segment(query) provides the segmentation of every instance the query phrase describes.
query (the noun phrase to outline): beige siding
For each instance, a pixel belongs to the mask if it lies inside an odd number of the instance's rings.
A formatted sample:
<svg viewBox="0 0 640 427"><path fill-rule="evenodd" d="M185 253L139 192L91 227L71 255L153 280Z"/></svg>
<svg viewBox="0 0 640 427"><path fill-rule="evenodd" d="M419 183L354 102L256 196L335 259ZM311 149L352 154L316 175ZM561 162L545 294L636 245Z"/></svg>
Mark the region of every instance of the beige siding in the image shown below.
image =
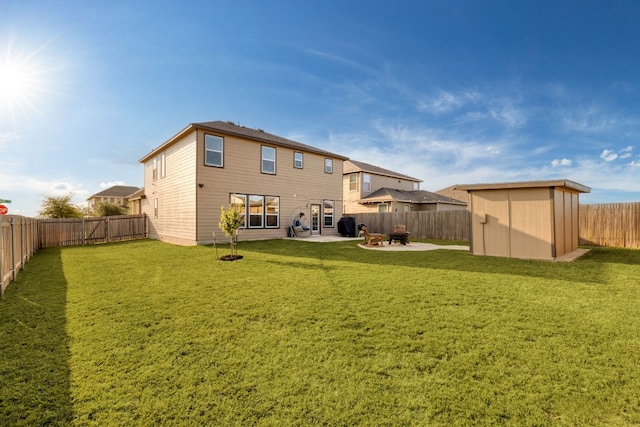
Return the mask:
<svg viewBox="0 0 640 427"><path fill-rule="evenodd" d="M579 208L578 204L579 198L579 194L569 191L555 190L554 197L555 207L554 205L556 231L555 235L556 241L556 256L560 256L578 249L578 239L579 241L578 228L579 221L578 214Z"/></svg>
<svg viewBox="0 0 640 427"><path fill-rule="evenodd" d="M471 189L469 210L471 211L471 247L474 254L545 260L552 260L578 249L578 225L579 195L577 191L571 188L537 187L530 186L519 188L485 189Z"/></svg>
<svg viewBox="0 0 640 427"><path fill-rule="evenodd" d="M365 213L378 212L377 206L363 206L357 202L380 188L390 188L408 191L413 190L414 181L399 178L395 178L366 172L356 172L358 176L357 181L357 190L351 191L349 185L349 173L343 177L343 191L345 212L354 213ZM371 186L369 191L363 191L363 180L364 174L369 174L371 178Z"/></svg>
<svg viewBox="0 0 640 427"><path fill-rule="evenodd" d="M471 242L471 249L473 254L508 257L510 252L509 243L509 220L508 191L504 190L473 191L469 196L470 203L472 231Z"/></svg>
<svg viewBox="0 0 640 427"><path fill-rule="evenodd" d="M246 140L239 137L220 134L224 139L224 168L204 166L204 131L198 131L198 146L195 164L197 164L197 183L203 183L203 187L197 189L198 197L197 209L198 215L197 242L202 243L211 242L214 231L218 240L227 240L218 226L221 207L228 207L230 193L253 195L276 196L280 197L280 228L242 229L239 234L240 240L250 240L286 237L288 227L293 221L295 215L303 211L307 218L307 226L310 216L310 204L322 204L323 200L334 200L334 225L331 229L322 227L321 234L326 235L337 234L337 224L343 210L342 201L342 160L333 159L333 174L324 173L324 156L304 151L303 168L299 169L293 167L293 149ZM261 148L264 145L276 147L276 175L261 173Z"/></svg>
<svg viewBox="0 0 640 427"><path fill-rule="evenodd" d="M516 258L553 260L552 247L553 238L552 219L553 213L551 199L551 193L549 188L539 188L537 189L522 189L508 190L510 225L510 256Z"/></svg>
<svg viewBox="0 0 640 427"><path fill-rule="evenodd" d="M156 180L153 179L152 165L153 159L149 158L144 164L144 177L146 198L142 203L142 210L149 216L149 237L179 244L196 244L196 221L195 217L196 199L196 132L191 132L164 150L166 154L166 177L160 177L160 170ZM158 216L154 215L155 199L158 199ZM163 151L158 151L158 158Z"/></svg>

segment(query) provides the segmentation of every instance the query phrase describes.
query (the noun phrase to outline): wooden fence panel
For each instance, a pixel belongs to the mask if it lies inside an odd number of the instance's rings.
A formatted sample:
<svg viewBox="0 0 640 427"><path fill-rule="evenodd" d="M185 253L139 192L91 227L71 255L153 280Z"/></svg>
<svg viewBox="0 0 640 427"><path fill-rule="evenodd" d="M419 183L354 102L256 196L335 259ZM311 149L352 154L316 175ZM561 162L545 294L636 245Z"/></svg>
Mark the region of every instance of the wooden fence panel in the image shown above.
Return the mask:
<svg viewBox="0 0 640 427"><path fill-rule="evenodd" d="M40 247L51 247L80 245L102 243L145 238L147 237L147 222L145 214L135 215L57 219L44 219L38 220L40 240Z"/></svg>
<svg viewBox="0 0 640 427"><path fill-rule="evenodd" d="M584 205L580 205L579 217L580 237L580 245L589 245L634 248L640 248L640 203L635 202L633 203L619 203Z"/></svg>
<svg viewBox="0 0 640 427"><path fill-rule="evenodd" d="M35 253L38 247L37 224L37 220L18 216L1 215L0 218L0 293L3 295L5 289L9 283L15 280L18 271L24 267L24 266Z"/></svg>
<svg viewBox="0 0 640 427"><path fill-rule="evenodd" d="M404 224L411 237L416 238L469 241L469 212L465 210L454 210L452 211L440 211L430 212L426 211L414 212L392 213L360 213L353 215L356 219L356 224L365 223L371 232L387 234L394 230L395 225Z"/></svg>

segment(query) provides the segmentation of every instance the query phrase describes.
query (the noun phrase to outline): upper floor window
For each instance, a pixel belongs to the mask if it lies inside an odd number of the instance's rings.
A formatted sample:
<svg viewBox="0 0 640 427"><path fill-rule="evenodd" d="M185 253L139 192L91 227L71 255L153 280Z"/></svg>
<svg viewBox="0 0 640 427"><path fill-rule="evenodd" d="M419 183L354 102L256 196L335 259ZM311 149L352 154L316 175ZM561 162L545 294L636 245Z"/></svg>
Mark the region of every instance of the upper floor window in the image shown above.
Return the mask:
<svg viewBox="0 0 640 427"><path fill-rule="evenodd" d="M162 178L166 176L166 153L163 152L160 156L160 163L159 167L160 171L160 177Z"/></svg>
<svg viewBox="0 0 640 427"><path fill-rule="evenodd" d="M369 174L363 174L363 191L367 191L365 192L371 191L371 175Z"/></svg>
<svg viewBox="0 0 640 427"><path fill-rule="evenodd" d="M303 153L299 152L294 152L294 168L297 168L302 169L303 167Z"/></svg>
<svg viewBox="0 0 640 427"><path fill-rule="evenodd" d="M358 174L354 173L349 175L349 190L352 191L356 191L357 189L357 184Z"/></svg>
<svg viewBox="0 0 640 427"><path fill-rule="evenodd" d="M267 146L262 146L262 164L261 169L262 173L271 174L276 174L276 148Z"/></svg>
<svg viewBox="0 0 640 427"><path fill-rule="evenodd" d="M324 169L325 173L333 173L333 160L328 158L325 159L325 164Z"/></svg>
<svg viewBox="0 0 640 427"><path fill-rule="evenodd" d="M219 167L223 167L224 139L220 137L212 135L205 135L205 165Z"/></svg>
<svg viewBox="0 0 640 427"><path fill-rule="evenodd" d="M152 180L157 180L158 176L157 162L157 158L154 157L152 160Z"/></svg>

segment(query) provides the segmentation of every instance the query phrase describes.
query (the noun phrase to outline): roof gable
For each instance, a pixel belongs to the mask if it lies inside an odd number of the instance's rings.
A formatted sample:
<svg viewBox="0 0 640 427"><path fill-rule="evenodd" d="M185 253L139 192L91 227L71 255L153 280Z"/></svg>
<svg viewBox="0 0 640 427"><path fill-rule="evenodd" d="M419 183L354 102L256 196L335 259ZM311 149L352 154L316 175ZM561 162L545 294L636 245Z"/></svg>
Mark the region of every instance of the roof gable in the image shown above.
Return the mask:
<svg viewBox="0 0 640 427"><path fill-rule="evenodd" d="M312 153L346 161L347 157L292 140L272 134L268 133L261 129L256 129L234 124L233 122L217 121L192 123L187 126L187 127L167 141L142 158L139 162L144 162L157 152L165 148L170 145L183 135L192 130L201 130L219 133L225 135L236 136L255 141Z"/></svg>
<svg viewBox="0 0 640 427"><path fill-rule="evenodd" d="M466 205L466 203L461 201L444 196L424 190L417 190L409 191L383 187L377 190L360 200L361 203L371 203L391 201L419 204L429 204L438 203L460 205Z"/></svg>
<svg viewBox="0 0 640 427"><path fill-rule="evenodd" d="M386 169L366 163L358 161L352 160L347 160L344 164L343 171L343 175L356 172L364 172L384 176L395 178L403 179L409 181L418 182L422 182L422 180L403 174Z"/></svg>
<svg viewBox="0 0 640 427"><path fill-rule="evenodd" d="M126 198L141 189L139 187L129 186L123 186L117 185L109 188L98 193L94 194L87 199L88 200L95 197L111 197Z"/></svg>

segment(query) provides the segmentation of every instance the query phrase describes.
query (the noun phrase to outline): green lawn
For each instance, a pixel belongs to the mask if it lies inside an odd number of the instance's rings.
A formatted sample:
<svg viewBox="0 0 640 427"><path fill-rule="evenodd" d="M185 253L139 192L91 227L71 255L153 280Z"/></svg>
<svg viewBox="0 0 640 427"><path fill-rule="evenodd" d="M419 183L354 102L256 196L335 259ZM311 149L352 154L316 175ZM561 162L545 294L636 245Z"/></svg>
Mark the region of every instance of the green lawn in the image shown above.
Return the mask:
<svg viewBox="0 0 640 427"><path fill-rule="evenodd" d="M319 243L279 240L239 243L239 253L244 259L232 262L216 261L213 247L181 247L150 241L42 250L30 261L0 303L0 425L239 425L282 426L529 425L630 425L640 423L640 251L597 248L574 263L554 263L473 256L461 251L387 252L360 249L355 242Z"/></svg>

